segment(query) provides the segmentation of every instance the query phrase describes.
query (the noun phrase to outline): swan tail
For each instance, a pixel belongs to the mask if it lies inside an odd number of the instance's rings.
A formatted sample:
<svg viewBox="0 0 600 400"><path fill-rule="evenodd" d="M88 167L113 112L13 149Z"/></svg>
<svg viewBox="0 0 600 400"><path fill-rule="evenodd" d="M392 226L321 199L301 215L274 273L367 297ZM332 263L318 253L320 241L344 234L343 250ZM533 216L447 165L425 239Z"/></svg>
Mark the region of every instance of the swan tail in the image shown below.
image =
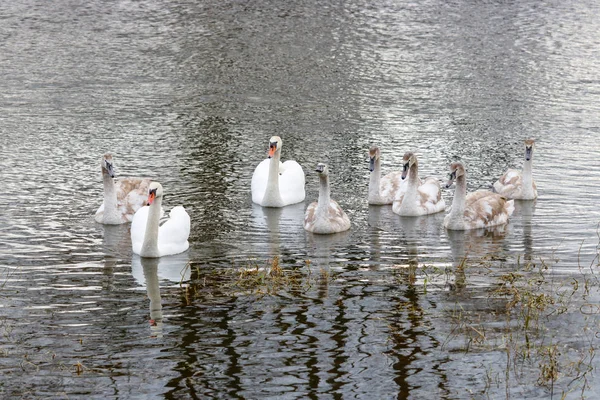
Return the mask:
<svg viewBox="0 0 600 400"><path fill-rule="evenodd" d="M296 161L289 160L281 165L280 172L280 179L279 183L280 187L280 194L283 201L286 205L298 203L305 199L305 175L303 169Z"/></svg>
<svg viewBox="0 0 600 400"><path fill-rule="evenodd" d="M505 209L506 209L507 216L511 217L515 209L514 202L514 200L508 200L507 202L506 200L506 205Z"/></svg>
<svg viewBox="0 0 600 400"><path fill-rule="evenodd" d="M177 254L186 250L189 248L189 244L188 240L190 232L191 222L189 215L182 206L177 206L172 209L170 213L170 217L159 229L159 235L158 242L161 255Z"/></svg>
<svg viewBox="0 0 600 400"><path fill-rule="evenodd" d="M95 221L99 223L101 223L103 222L104 206L104 202L102 202L102 203L98 209L95 214Z"/></svg>

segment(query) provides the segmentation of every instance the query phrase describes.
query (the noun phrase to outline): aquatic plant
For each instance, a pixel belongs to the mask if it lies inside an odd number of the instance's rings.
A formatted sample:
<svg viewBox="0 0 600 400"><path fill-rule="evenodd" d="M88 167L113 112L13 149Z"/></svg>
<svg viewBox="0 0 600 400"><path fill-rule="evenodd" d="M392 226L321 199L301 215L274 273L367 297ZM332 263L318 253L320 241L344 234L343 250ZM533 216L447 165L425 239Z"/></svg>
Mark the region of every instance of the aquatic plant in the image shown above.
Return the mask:
<svg viewBox="0 0 600 400"><path fill-rule="evenodd" d="M285 292L293 295L307 292L316 284L326 284L333 279L334 274L323 268L319 268L318 275L314 273L310 260L306 260L303 266L283 267L277 255L262 265L257 262L249 262L245 265L226 268L206 268L200 265L190 263L187 267L192 268L193 281L185 285L188 297L192 293L205 293L208 289L214 296L235 296L254 295L258 296L275 295Z"/></svg>

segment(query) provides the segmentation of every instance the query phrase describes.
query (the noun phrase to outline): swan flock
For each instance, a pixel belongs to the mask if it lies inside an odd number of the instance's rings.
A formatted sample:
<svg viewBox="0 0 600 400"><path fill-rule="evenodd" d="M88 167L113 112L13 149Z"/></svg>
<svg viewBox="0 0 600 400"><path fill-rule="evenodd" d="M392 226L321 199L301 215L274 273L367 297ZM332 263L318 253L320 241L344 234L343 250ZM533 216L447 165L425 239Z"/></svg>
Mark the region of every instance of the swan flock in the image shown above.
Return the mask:
<svg viewBox="0 0 600 400"><path fill-rule="evenodd" d="M188 249L191 224L190 217L183 206L172 207L167 219L163 218L162 200L165 192L161 184L148 178L115 178L115 168L112 155L107 153L101 158L101 168L104 191L102 204L95 213L95 221L104 224L119 224L131 222L131 240L133 253L145 257L154 258L182 253ZM533 200L539 195L532 174L532 164L535 141L527 138L524 143L524 162L522 170L508 169L493 185L493 191L483 190L467 193L466 168L461 162L450 163L450 177L444 188L456 186L452 205L443 222L444 227L449 230L465 230L487 228L507 223L514 210L514 199ZM391 205L393 212L401 216L410 217L423 216L446 211L446 207L439 180L434 177L420 178L418 172L419 163L415 154L411 152L404 153L401 169L381 176L381 152L378 146L372 146L368 151L370 176L368 184L368 205ZM282 140L278 135L269 139L268 157L257 165L251 178L251 196L254 203L264 207L283 207L305 201L305 174L299 163L293 160L281 162ZM331 198L330 175L328 164L319 163L316 168L319 180L319 192L317 201L310 203L306 209L303 226L306 231L316 234L333 234L351 229L350 219L339 203Z"/></svg>

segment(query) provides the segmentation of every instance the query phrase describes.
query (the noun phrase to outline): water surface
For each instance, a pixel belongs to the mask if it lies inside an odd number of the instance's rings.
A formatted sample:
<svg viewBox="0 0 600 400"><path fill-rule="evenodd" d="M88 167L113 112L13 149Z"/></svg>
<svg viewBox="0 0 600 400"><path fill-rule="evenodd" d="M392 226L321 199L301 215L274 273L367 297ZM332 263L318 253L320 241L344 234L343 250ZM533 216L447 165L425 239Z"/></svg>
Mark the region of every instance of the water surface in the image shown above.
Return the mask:
<svg viewBox="0 0 600 400"><path fill-rule="evenodd" d="M385 2L303 2L89 2L85 3L18 1L0 5L0 92L0 153L3 187L0 199L0 271L2 279L0 317L0 392L4 397L137 398L418 398L547 398L562 392L577 397L577 373L563 369L554 389L537 383L537 360L526 364L506 388L507 351L502 342L506 301L494 294L498 278L531 261L548 267L546 275L556 288L597 272L600 168L598 139L600 131L600 10L596 2ZM374 143L381 147L384 173L398 168L404 151L414 151L419 158L421 174L446 179L450 162L460 159L468 168L468 189L488 188L507 167L522 168L524 138L536 138L533 173L541 196L534 202L517 202L514 216L506 228L489 232L449 233L442 227L443 215L401 219L388 208L367 205L367 148ZM150 176L164 184L166 209L182 203L193 218L189 252L150 263L131 254L128 226L103 227L92 220L103 194L98 162L104 152L113 152L118 176ZM253 169L265 156L271 135L283 137L282 159L296 159L306 171L306 202L273 211L252 204L249 187ZM302 293L283 291L272 297L221 288L215 278L237 267L268 265L276 256L285 270L331 274ZM323 238L304 232L301 223L306 206L317 197L318 179L312 171L319 161L330 165L333 195L353 221L350 232ZM597 345L595 313L581 315L581 305L598 303L594 289L585 298L578 294L568 313L548 320L544 344L561 343L564 357L578 360L579 354ZM485 344L467 351L452 314L457 308L474 317L489 332ZM590 380L584 393L597 397L600 388ZM461 273L456 268L467 255L473 264ZM443 190L450 205L454 189Z"/></svg>

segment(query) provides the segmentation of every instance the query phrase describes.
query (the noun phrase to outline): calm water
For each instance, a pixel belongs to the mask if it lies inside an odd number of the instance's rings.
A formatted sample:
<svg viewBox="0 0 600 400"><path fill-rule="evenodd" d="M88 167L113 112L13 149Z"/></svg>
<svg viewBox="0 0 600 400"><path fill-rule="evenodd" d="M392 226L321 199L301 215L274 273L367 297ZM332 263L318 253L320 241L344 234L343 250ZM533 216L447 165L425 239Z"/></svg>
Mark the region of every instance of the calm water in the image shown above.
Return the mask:
<svg viewBox="0 0 600 400"><path fill-rule="evenodd" d="M573 399L581 394L572 383L575 372L563 371L554 389L536 383L535 364L523 369L508 387L502 381L508 354L501 344L502 317L494 317L506 304L488 300L496 277L515 269L517 260L545 261L549 275L570 282L597 271L600 213L600 7L596 2L482 1L361 2L121 1L16 1L0 3L0 160L2 184L0 199L0 398L360 398L546 398L566 390ZM522 167L522 139L536 137L533 172L541 197L535 202L518 202L511 222L502 232L449 234L442 226L443 214L414 219L395 217L390 208L367 205L367 148L373 143L381 146L384 172L397 168L405 151L418 154L421 174L445 179L450 161L461 160L467 165L469 190L488 187L508 167ZM131 255L128 226L102 227L92 219L102 197L99 157L108 150L114 154L118 176L153 176L166 188L165 207L183 204L192 218L191 250L177 256L149 262ZM282 159L296 159L307 172L307 201L279 210L265 210L251 203L250 182L253 169L265 156L270 135L283 136ZM264 297L218 288L212 276L249 264L265 265L277 255L285 269L328 271L333 278L300 294L286 293ZM353 220L350 233L321 238L304 232L301 223L305 207L317 197L317 178L312 171L317 162L328 162L332 175L332 193ZM563 355L596 347L600 325L594 314L571 313L549 322L545 343L560 343ZM474 351L465 351L447 312L458 308L484 317L482 323L496 340ZM466 253L477 266L482 256L491 263L445 279L427 279L423 273L403 280L404 271L457 266ZM585 396L600 396L600 386L590 379ZM580 304L599 302L595 289ZM448 205L454 189L444 190Z"/></svg>

